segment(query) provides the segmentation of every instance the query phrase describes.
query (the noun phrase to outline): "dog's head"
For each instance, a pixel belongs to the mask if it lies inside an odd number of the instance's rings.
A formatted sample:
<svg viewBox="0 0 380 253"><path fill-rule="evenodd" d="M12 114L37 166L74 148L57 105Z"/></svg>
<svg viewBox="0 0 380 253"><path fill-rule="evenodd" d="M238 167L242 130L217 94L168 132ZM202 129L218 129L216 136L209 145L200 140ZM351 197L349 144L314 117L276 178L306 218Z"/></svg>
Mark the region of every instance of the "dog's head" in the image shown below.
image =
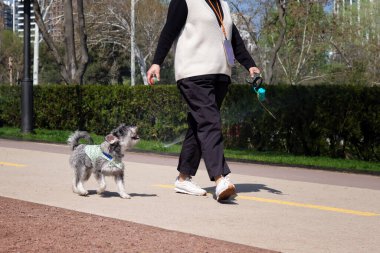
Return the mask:
<svg viewBox="0 0 380 253"><path fill-rule="evenodd" d="M116 148L119 146L121 150L119 151L123 152L132 147L140 140L139 136L137 132L138 129L137 126L127 126L124 124L119 125L116 129L112 130L110 134L105 137L106 142L107 142L112 146Z"/></svg>

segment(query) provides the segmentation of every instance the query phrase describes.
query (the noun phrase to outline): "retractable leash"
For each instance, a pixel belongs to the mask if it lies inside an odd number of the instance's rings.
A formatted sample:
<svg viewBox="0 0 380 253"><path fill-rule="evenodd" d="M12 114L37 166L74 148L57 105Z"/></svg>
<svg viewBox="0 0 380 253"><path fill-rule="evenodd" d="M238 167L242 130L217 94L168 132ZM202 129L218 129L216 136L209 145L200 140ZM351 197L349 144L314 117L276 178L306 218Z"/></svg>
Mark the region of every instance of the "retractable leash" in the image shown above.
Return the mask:
<svg viewBox="0 0 380 253"><path fill-rule="evenodd" d="M180 142L183 142L185 138L185 134L182 134L181 136L177 138L173 141L169 143L163 143L163 147L166 148L168 148ZM151 85L152 86L157 83L159 82L159 81L155 74L151 77L150 81Z"/></svg>
<svg viewBox="0 0 380 253"><path fill-rule="evenodd" d="M261 75L262 74L255 74L254 76L246 79L246 82L250 84L251 86L252 91L257 94L257 98L261 106L276 120L277 120L275 116L273 114L263 103L265 100L266 102L266 89L262 87L263 82L264 84L264 80Z"/></svg>

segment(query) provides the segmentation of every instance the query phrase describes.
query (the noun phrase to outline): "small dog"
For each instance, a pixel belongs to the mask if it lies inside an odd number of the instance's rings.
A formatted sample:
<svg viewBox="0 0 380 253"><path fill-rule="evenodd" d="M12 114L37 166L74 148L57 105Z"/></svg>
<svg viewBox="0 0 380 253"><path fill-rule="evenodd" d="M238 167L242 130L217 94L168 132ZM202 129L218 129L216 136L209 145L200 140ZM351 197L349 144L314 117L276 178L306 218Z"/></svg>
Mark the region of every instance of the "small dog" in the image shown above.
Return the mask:
<svg viewBox="0 0 380 253"><path fill-rule="evenodd" d="M131 197L125 192L124 179L124 165L122 161L125 151L134 146L139 141L139 137L137 133L137 127L133 126L128 126L122 124L105 137L105 141L99 145L93 145L79 144L79 139L85 139L91 144L93 143L89 134L84 131L77 131L70 136L67 141L73 151L69 160L70 164L74 170L73 188L73 192L83 196L88 195L88 191L84 189L83 183L88 180L92 172L99 184L98 194L102 193L106 190L105 176L114 176L120 196L125 199Z"/></svg>

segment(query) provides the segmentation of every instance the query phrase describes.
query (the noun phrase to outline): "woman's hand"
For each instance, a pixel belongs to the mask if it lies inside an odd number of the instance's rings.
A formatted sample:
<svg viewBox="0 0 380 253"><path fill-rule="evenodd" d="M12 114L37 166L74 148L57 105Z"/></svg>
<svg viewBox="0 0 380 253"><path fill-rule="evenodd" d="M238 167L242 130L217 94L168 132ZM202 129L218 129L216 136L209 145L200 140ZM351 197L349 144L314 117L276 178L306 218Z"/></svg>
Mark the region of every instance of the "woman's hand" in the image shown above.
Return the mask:
<svg viewBox="0 0 380 253"><path fill-rule="evenodd" d="M251 67L250 69L249 67L249 72L251 77L252 77L256 74L260 74L261 73L259 69L256 67Z"/></svg>
<svg viewBox="0 0 380 253"><path fill-rule="evenodd" d="M153 64L147 72L147 76L148 82L151 86L152 85L154 84L154 77L156 77L159 82L160 80L160 66L157 64Z"/></svg>

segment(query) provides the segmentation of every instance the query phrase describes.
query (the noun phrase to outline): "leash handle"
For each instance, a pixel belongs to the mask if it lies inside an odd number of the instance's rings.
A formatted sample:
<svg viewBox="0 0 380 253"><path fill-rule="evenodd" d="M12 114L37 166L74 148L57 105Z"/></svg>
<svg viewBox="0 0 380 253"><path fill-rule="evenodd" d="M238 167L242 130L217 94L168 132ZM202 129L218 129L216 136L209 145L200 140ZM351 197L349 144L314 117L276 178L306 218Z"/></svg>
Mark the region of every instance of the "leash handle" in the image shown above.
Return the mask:
<svg viewBox="0 0 380 253"><path fill-rule="evenodd" d="M252 88L253 91L257 94L257 98L260 104L270 116L276 120L278 119L274 116L274 114L261 102L264 102L266 100L266 96L265 95L266 91L265 88L261 87L264 82L264 80L261 74L255 73L256 74L252 77L246 79L246 82L250 84Z"/></svg>
<svg viewBox="0 0 380 253"><path fill-rule="evenodd" d="M249 83L249 84L257 89L259 89L262 85L264 82L264 80L261 74L257 73L255 73L254 76L246 79L246 82Z"/></svg>
<svg viewBox="0 0 380 253"><path fill-rule="evenodd" d="M257 95L258 99L260 102L265 101L265 95L266 91L265 88L262 87L262 85L264 82L264 81L263 77L259 74L256 73L254 76L246 79L246 82L250 84L252 88L252 89Z"/></svg>

